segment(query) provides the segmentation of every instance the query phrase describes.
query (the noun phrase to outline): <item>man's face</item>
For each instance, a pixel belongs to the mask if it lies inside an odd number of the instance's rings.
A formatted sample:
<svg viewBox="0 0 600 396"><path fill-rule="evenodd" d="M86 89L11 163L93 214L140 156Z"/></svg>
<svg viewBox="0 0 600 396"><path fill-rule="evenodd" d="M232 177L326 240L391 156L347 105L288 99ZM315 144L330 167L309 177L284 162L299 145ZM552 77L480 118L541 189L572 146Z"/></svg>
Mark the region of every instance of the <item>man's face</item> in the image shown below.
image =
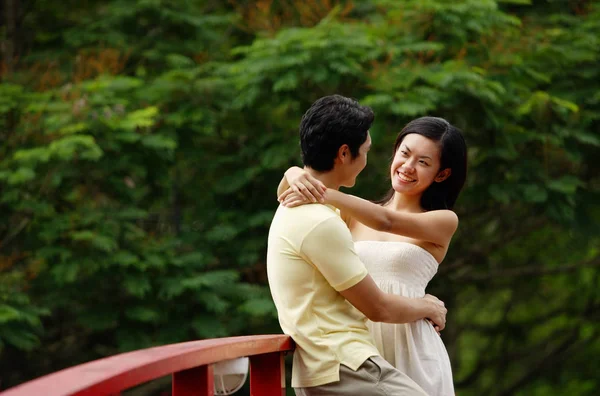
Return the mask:
<svg viewBox="0 0 600 396"><path fill-rule="evenodd" d="M356 180L356 178L359 174L365 167L367 163L367 156L370 149L372 141L371 140L370 134L368 131L367 138L364 143L360 146L358 154L355 158L350 160L348 163L344 164L344 177L342 181L341 186L348 187L354 187Z"/></svg>

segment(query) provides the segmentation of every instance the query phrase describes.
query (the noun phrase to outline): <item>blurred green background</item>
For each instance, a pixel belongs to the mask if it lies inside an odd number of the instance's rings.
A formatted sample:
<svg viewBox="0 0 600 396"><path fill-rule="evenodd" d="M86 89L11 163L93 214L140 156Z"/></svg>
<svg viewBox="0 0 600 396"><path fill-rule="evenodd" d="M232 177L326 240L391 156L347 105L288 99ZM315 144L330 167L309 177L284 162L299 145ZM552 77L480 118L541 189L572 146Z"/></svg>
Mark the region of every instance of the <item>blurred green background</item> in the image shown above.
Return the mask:
<svg viewBox="0 0 600 396"><path fill-rule="evenodd" d="M600 4L584 0L337 1L265 0L3 0L1 11L0 160L0 387L4 389L34 377L103 356L161 344L223 336L280 332L265 278L266 233L277 204L275 190L285 168L300 164L297 127L301 116L315 99L333 92L356 98L376 111L370 163L351 192L368 199L377 199L389 188L388 169L394 138L406 122L425 114L444 117L464 131L469 148L469 176L456 208L461 220L458 233L429 291L447 302L449 319L443 338L452 360L458 395L593 395L600 389L600 177Z"/></svg>

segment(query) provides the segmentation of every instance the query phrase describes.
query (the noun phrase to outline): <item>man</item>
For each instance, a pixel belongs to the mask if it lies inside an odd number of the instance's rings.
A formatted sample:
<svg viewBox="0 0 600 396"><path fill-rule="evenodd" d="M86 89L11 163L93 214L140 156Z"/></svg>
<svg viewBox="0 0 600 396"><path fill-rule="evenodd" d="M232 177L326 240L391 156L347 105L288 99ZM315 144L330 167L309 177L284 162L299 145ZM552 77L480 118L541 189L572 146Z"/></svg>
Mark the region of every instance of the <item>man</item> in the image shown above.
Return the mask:
<svg viewBox="0 0 600 396"><path fill-rule="evenodd" d="M313 204L291 208L279 207L272 222L268 240L267 269L270 288L278 312L280 324L284 332L292 337L297 345L293 362L292 384L297 395L425 395L424 391L413 381L381 358L374 345L366 325L366 319L391 323L407 323L429 317L442 330L445 323L446 310L441 302L432 296L415 299L384 293L378 288L357 256L350 232L334 207L320 204ZM358 174L364 169L371 144L369 129L374 119L372 110L349 98L335 95L318 99L301 118L300 133L303 162L307 171L329 188L352 187Z"/></svg>

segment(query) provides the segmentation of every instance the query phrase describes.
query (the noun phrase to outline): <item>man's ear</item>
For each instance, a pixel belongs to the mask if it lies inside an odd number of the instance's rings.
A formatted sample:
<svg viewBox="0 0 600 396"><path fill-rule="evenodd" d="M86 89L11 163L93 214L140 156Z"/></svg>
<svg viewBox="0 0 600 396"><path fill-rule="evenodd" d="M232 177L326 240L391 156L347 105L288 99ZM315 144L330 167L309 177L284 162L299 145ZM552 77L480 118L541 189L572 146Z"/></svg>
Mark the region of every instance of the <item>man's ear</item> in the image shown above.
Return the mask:
<svg viewBox="0 0 600 396"><path fill-rule="evenodd" d="M337 158L342 164L347 162L351 160L350 150L348 145L344 144L338 149Z"/></svg>
<svg viewBox="0 0 600 396"><path fill-rule="evenodd" d="M434 180L436 182L441 182L447 179L451 174L451 170L450 168L446 168L438 173Z"/></svg>

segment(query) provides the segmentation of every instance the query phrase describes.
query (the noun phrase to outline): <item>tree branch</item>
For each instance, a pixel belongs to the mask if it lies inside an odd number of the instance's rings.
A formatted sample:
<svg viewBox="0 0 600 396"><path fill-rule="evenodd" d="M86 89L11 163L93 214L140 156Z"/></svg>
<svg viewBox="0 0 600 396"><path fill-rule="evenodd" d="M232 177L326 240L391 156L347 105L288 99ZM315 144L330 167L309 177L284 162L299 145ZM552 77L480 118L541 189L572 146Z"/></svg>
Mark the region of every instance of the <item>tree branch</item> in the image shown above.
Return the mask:
<svg viewBox="0 0 600 396"><path fill-rule="evenodd" d="M573 329L567 338L557 346L540 358L536 363L529 366L531 368L523 375L506 389L499 393L499 396L509 396L515 394L516 390L517 390L537 376L544 367L552 362L553 358L558 356L567 350L571 346L577 342L577 338L578 329Z"/></svg>
<svg viewBox="0 0 600 396"><path fill-rule="evenodd" d="M22 219L18 226L16 226L13 230L4 237L2 241L0 241L0 248L1 250L3 246L9 242L21 232L26 226L29 222L31 218L26 218Z"/></svg>
<svg viewBox="0 0 600 396"><path fill-rule="evenodd" d="M598 257L593 260L581 263L551 268L541 265L490 271L483 274L459 274L452 277L453 280L470 281L484 281L501 278L511 278L529 275L539 276L563 273L575 271L585 267L592 268L600 266L600 257Z"/></svg>

